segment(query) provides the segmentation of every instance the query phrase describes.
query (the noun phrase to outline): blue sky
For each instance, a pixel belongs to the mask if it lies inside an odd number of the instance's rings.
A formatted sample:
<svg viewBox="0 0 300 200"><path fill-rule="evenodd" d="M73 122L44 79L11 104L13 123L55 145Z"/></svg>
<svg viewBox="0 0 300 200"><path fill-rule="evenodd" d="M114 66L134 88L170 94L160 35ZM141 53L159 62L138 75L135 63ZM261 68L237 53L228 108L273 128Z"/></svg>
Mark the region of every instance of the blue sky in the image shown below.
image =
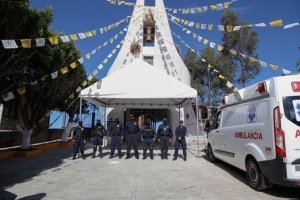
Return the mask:
<svg viewBox="0 0 300 200"><path fill-rule="evenodd" d="M300 55L300 25L289 29L283 29L283 27L273 27L269 26L269 22L280 19L282 19L284 25L300 22L300 0L250 0L239 0L228 6L231 10L240 12L240 19L246 21L250 24L265 23L268 27L254 27L253 30L258 32L259 40L258 49L259 59L269 64L279 65L279 69L275 72L270 66L262 69L261 74L254 80L250 81L247 85L250 85L268 78L282 75L282 68L296 73L296 62ZM121 6L109 4L106 0L40 0L31 0L31 6L35 6L38 8L43 8L47 6L52 6L54 11L53 23L51 25L56 31L63 32L67 35L88 31L97 30L97 35L86 39L75 41L83 56L95 49L127 26L126 22L111 30L101 35L98 29L116 22L132 14L133 10L132 6L121 5ZM183 19L199 23L219 25L221 17L225 10L215 11L208 10L207 12L194 14L172 14ZM90 59L84 59L84 65L89 76L115 47L122 37L119 35L118 39L113 44L100 49L96 54L92 55ZM173 8L188 8L208 6L219 3L223 3L228 0L164 0L165 6ZM197 43L190 33L188 36L182 29L169 21L171 29L177 34L180 35L183 40L195 50L200 51L206 47L202 41ZM221 45L222 34L215 25L212 31L186 27L190 30L208 40ZM97 77L101 79L105 77L110 66L113 62L116 55L107 62L102 70L98 72ZM173 37L174 43L181 46L181 56L183 59L187 48L178 38ZM51 128L60 127L62 121L59 119ZM146 5L153 6L155 1L153 0L145 0ZM51 122L58 116L56 112L51 118ZM128 2L135 3L135 0L128 0Z"/></svg>

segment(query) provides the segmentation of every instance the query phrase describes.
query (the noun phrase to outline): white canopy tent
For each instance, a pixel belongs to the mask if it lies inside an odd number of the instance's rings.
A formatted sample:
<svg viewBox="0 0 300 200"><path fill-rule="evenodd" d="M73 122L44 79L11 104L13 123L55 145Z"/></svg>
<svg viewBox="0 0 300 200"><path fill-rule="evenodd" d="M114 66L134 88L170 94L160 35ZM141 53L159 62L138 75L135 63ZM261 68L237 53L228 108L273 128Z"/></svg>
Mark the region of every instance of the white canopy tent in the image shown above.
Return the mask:
<svg viewBox="0 0 300 200"><path fill-rule="evenodd" d="M171 107L180 108L182 103L188 98L197 99L197 91L157 68L138 58L131 63L113 73L94 84L81 91L79 97L97 106L120 108L169 108ZM196 113L197 117L197 135L198 133L198 104Z"/></svg>

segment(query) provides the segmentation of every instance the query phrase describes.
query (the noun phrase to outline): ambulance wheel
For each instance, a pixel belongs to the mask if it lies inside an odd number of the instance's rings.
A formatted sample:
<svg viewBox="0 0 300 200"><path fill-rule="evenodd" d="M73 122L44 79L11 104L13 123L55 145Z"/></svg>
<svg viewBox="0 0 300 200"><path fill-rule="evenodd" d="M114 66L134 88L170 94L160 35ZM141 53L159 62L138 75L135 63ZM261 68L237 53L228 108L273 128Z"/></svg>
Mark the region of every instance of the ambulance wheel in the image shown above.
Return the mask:
<svg viewBox="0 0 300 200"><path fill-rule="evenodd" d="M217 161L217 158L215 158L214 154L210 145L208 145L208 155L209 161L213 163Z"/></svg>
<svg viewBox="0 0 300 200"><path fill-rule="evenodd" d="M252 158L248 160L247 165L247 177L248 183L251 188L255 190L262 190L263 188L261 182L261 175L262 175L258 165L256 161Z"/></svg>

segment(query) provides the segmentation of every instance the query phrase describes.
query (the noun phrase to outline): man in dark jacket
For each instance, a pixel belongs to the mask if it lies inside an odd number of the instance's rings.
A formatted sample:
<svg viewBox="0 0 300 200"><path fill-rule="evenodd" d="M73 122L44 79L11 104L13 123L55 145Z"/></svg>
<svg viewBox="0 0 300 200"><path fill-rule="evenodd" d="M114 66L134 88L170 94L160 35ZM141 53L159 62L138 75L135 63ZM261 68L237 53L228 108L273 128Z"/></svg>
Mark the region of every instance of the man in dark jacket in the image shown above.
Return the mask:
<svg viewBox="0 0 300 200"><path fill-rule="evenodd" d="M147 119L146 122L145 126L142 127L141 134L141 140L143 143L143 159L146 159L147 148L149 145L150 151L150 159L154 160L153 159L153 152L154 142L157 136L156 137L156 132L154 127L150 125L150 119Z"/></svg>
<svg viewBox="0 0 300 200"><path fill-rule="evenodd" d="M168 159L168 149L169 143L171 143L173 135L173 132L171 126L167 123L167 119L165 117L163 120L163 124L162 124L159 126L157 131L158 135L158 140L161 144L161 159Z"/></svg>
<svg viewBox="0 0 300 200"><path fill-rule="evenodd" d="M100 123L102 122L98 119L95 126L93 128L92 132L93 148L93 154L92 158L95 158L95 156L97 149L98 144L99 146L100 159L101 157L102 159L102 152L103 138L107 137L105 135L106 128Z"/></svg>
<svg viewBox="0 0 300 200"><path fill-rule="evenodd" d="M80 148L80 150L82 159L85 159L84 152L84 147L86 135L86 131L82 124L82 121L80 121L78 122L79 126L76 127L74 131L73 138L74 144L73 148L74 146L73 160L76 159L76 155L78 151L79 146Z"/></svg>
<svg viewBox="0 0 300 200"><path fill-rule="evenodd" d="M125 129L128 135L127 136L127 155L125 159L129 159L130 158L130 154L132 143L134 147L135 155L136 159L139 159L138 146L138 137L140 132L140 128L137 121L134 120L134 118L133 114L131 114L129 119L130 119L126 124Z"/></svg>
<svg viewBox="0 0 300 200"><path fill-rule="evenodd" d="M109 130L110 138L112 138L111 145L111 151L109 159L113 158L113 157L115 150L115 146L117 143L118 149L118 156L120 160L121 158L121 140L123 140L124 136L124 128L122 123L120 122L119 117L115 117L115 122L111 125Z"/></svg>
<svg viewBox="0 0 300 200"><path fill-rule="evenodd" d="M183 126L183 120L180 120L179 125L176 129L175 132L176 140L174 145L175 147L175 151L173 160L177 160L177 156L180 144L181 146L183 151L184 161L186 161L186 155L187 157L186 150L186 145L187 147L185 138L187 131L187 130L185 126Z"/></svg>

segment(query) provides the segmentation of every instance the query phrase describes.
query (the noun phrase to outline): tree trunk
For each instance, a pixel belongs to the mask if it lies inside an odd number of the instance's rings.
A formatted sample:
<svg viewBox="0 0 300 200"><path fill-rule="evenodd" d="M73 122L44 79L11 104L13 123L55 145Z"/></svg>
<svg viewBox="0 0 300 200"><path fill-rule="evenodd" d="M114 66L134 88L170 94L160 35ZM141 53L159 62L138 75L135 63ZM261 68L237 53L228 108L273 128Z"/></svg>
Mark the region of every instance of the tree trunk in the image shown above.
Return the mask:
<svg viewBox="0 0 300 200"><path fill-rule="evenodd" d="M19 124L16 124L16 126L17 130L18 130L22 133L23 137L21 149L29 149L30 147L31 136L33 132L33 129L27 130L26 128L25 130L21 128Z"/></svg>
<svg viewBox="0 0 300 200"><path fill-rule="evenodd" d="M62 135L62 137L61 141L63 142L67 142L68 140L69 134L71 129L75 124L75 122L68 122L68 123Z"/></svg>

